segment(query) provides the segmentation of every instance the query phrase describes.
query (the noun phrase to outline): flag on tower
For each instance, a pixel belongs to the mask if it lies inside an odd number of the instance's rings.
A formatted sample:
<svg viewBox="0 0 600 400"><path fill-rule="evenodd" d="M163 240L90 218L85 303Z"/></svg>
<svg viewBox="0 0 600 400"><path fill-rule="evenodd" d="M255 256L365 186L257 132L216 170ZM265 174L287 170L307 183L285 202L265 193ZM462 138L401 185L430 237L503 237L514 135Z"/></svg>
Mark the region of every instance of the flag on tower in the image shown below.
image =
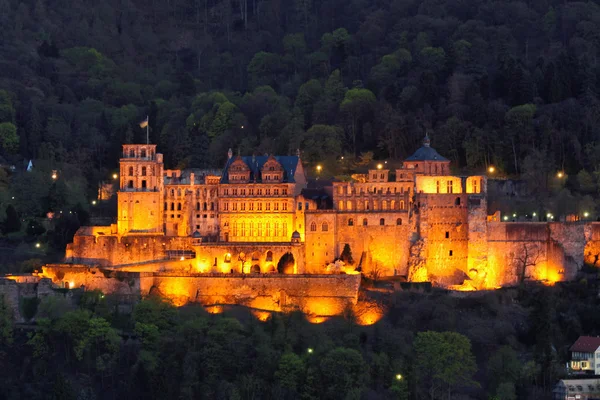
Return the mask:
<svg viewBox="0 0 600 400"><path fill-rule="evenodd" d="M139 124L141 128L146 128L148 126L148 122L149 120L148 115L145 120L144 120Z"/></svg>

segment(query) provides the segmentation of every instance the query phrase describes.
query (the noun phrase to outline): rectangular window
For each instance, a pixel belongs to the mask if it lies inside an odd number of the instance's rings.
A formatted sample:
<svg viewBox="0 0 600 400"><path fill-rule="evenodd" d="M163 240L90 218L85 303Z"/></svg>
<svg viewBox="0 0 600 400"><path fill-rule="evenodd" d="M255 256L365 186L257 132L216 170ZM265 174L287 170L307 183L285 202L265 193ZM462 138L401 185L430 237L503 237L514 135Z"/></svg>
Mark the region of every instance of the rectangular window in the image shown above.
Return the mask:
<svg viewBox="0 0 600 400"><path fill-rule="evenodd" d="M142 189L146 189L147 188L147 184L146 180L142 180Z"/></svg>
<svg viewBox="0 0 600 400"><path fill-rule="evenodd" d="M257 203L257 209L258 211L262 211L262 203Z"/></svg>
<svg viewBox="0 0 600 400"><path fill-rule="evenodd" d="M229 205L226 201L224 204L223 202L223 207L224 211L228 211L229 207Z"/></svg>
<svg viewBox="0 0 600 400"><path fill-rule="evenodd" d="M237 195L238 194L238 190L237 189L233 189L233 195Z"/></svg>
<svg viewBox="0 0 600 400"><path fill-rule="evenodd" d="M252 211L254 210L254 204L255 203L251 202L249 204L249 210Z"/></svg>
<svg viewBox="0 0 600 400"><path fill-rule="evenodd" d="M246 203L241 203L241 211L245 211L246 207Z"/></svg>
<svg viewBox="0 0 600 400"><path fill-rule="evenodd" d="M263 195L262 194L262 189L258 189L257 191L259 196Z"/></svg>
<svg viewBox="0 0 600 400"><path fill-rule="evenodd" d="M288 207L288 204L287 203L283 203L282 206L283 211L287 211Z"/></svg>
<svg viewBox="0 0 600 400"><path fill-rule="evenodd" d="M250 196L254 195L254 189L249 189L249 195L252 195Z"/></svg>
<svg viewBox="0 0 600 400"><path fill-rule="evenodd" d="M440 193L440 181L436 181L436 193Z"/></svg>
<svg viewBox="0 0 600 400"><path fill-rule="evenodd" d="M479 193L478 190L477 180L474 180L473 183L473 193Z"/></svg>
<svg viewBox="0 0 600 400"><path fill-rule="evenodd" d="M298 210L301 211L302 209L302 202L299 202L298 205Z"/></svg>
<svg viewBox="0 0 600 400"><path fill-rule="evenodd" d="M452 192L453 194L453 181L449 180L448 182L447 180L447 193L451 194Z"/></svg>
<svg viewBox="0 0 600 400"><path fill-rule="evenodd" d="M287 188L283 188L282 191L282 195L287 195Z"/></svg>
<svg viewBox="0 0 600 400"><path fill-rule="evenodd" d="M277 195L275 196L279 195L279 189L274 189L274 195Z"/></svg>
<svg viewBox="0 0 600 400"><path fill-rule="evenodd" d="M278 211L279 209L279 203L275 202L277 203L274 203L274 211Z"/></svg>
<svg viewBox="0 0 600 400"><path fill-rule="evenodd" d="M266 189L265 192L266 195L269 196L271 194L270 189Z"/></svg>
<svg viewBox="0 0 600 400"><path fill-rule="evenodd" d="M450 257L453 256L453 251L451 250L449 250L449 255Z"/></svg>
<svg viewBox="0 0 600 400"><path fill-rule="evenodd" d="M448 239L450 235L449 231L446 231L445 234L445 238Z"/></svg>
<svg viewBox="0 0 600 400"><path fill-rule="evenodd" d="M233 211L237 211L237 203L233 203Z"/></svg>
<svg viewBox="0 0 600 400"><path fill-rule="evenodd" d="M270 211L270 203L265 203L265 209L266 211Z"/></svg>

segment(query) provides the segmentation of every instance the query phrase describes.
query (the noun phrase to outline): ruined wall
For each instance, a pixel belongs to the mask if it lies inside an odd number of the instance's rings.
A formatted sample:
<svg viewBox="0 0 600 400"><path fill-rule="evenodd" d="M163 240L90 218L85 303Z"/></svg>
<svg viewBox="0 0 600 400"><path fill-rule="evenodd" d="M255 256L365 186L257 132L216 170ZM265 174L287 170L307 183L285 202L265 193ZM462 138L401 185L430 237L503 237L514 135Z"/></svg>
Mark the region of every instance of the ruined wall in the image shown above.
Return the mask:
<svg viewBox="0 0 600 400"><path fill-rule="evenodd" d="M342 253L336 253L336 232L337 228L336 221L336 214L334 210L319 210L317 211L310 211L305 213L306 235L305 247L306 257L306 272L315 274L324 273L327 265Z"/></svg>
<svg viewBox="0 0 600 400"><path fill-rule="evenodd" d="M347 306L356 305L361 275L338 275L224 274L204 275L179 273L175 274L127 272L67 265L48 265L43 268L42 276L52 279L53 283L61 287L73 288L96 289L109 293L134 296L155 293L170 299L178 306L191 302L197 302L204 305L233 304L272 311L287 311L298 309L308 314L323 316L341 315ZM12 286L5 291L13 298L16 283L12 281ZM0 294L4 290L0 279Z"/></svg>
<svg viewBox="0 0 600 400"><path fill-rule="evenodd" d="M335 241L335 257L341 255L345 244L349 244L357 267L362 259L362 272L368 276L375 274L381 276L407 275L407 269L409 254L410 240L413 230L410 223L408 211L380 211L378 212L345 212L336 214ZM353 225L348 225L351 218ZM380 225L383 218L384 225ZM366 219L367 225L362 222Z"/></svg>
<svg viewBox="0 0 600 400"><path fill-rule="evenodd" d="M586 224L585 232L584 233L586 240L584 251L584 263L593 266L600 267L600 223L595 222Z"/></svg>
<svg viewBox="0 0 600 400"><path fill-rule="evenodd" d="M584 229L583 225L552 223L495 223L488 223L488 270L493 272L488 277L490 285L497 286L517 283L525 279L541 280L550 283L562 280L575 275L577 268L574 264L566 261L565 248L558 240L564 240L569 251L573 251L576 246L571 243L580 240L584 243L583 233ZM568 239L563 235L572 236ZM563 225L562 227L551 225Z"/></svg>
<svg viewBox="0 0 600 400"><path fill-rule="evenodd" d="M188 302L198 302L204 305L227 304L236 304L271 311L287 311L298 309L307 314L323 316L341 315L346 307L356 304L361 275L287 275L261 276L251 275L230 277L226 275L210 277L196 276L168 276L157 274L142 274L140 287L143 295L155 291L171 299L177 304L184 304Z"/></svg>
<svg viewBox="0 0 600 400"><path fill-rule="evenodd" d="M418 217L420 223L419 230L424 242L426 263L429 280L442 285L461 284L468 275L468 262L469 238L467 194L417 194Z"/></svg>

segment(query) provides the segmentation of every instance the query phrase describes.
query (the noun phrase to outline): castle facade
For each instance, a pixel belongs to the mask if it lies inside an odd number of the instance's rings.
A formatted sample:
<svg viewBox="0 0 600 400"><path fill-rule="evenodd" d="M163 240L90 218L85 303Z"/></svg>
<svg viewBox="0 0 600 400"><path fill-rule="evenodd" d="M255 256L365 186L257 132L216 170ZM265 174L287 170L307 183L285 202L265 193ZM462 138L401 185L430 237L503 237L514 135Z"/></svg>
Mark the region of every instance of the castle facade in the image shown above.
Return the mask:
<svg viewBox="0 0 600 400"><path fill-rule="evenodd" d="M313 186L308 180L300 156L234 156L230 150L223 171L164 169L162 156L153 144L125 144L120 162L117 223L102 227L82 227L67 248L66 261L80 265L91 265L139 272L176 271L189 274L221 273L249 273L328 274L342 271L348 274L361 273L375 278L404 277L410 281L430 281L442 286L467 284L472 288L491 288L525 279L563 280L574 274L584 259L594 255L596 230L600 239L600 228L594 224L536 223L505 223L487 214L487 178L483 176L455 176L450 173L450 161L437 153L426 136L421 147L397 168L387 168L387 163L371 165L366 173L353 175L351 179ZM350 248L353 260L349 265L334 264L346 247Z"/></svg>

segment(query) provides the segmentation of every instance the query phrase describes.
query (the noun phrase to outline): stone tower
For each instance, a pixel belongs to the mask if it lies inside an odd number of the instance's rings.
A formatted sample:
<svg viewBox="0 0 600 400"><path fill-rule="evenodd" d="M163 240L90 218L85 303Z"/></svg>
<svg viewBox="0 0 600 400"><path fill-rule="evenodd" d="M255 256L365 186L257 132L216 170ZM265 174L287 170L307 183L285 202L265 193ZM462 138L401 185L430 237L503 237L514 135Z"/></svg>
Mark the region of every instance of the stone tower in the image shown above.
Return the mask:
<svg viewBox="0 0 600 400"><path fill-rule="evenodd" d="M123 148L123 153L120 162L120 182L118 194L118 235L153 233L163 233L163 218L162 205L164 201L163 184L163 159L162 154L156 154L156 145L148 144L125 144Z"/></svg>

